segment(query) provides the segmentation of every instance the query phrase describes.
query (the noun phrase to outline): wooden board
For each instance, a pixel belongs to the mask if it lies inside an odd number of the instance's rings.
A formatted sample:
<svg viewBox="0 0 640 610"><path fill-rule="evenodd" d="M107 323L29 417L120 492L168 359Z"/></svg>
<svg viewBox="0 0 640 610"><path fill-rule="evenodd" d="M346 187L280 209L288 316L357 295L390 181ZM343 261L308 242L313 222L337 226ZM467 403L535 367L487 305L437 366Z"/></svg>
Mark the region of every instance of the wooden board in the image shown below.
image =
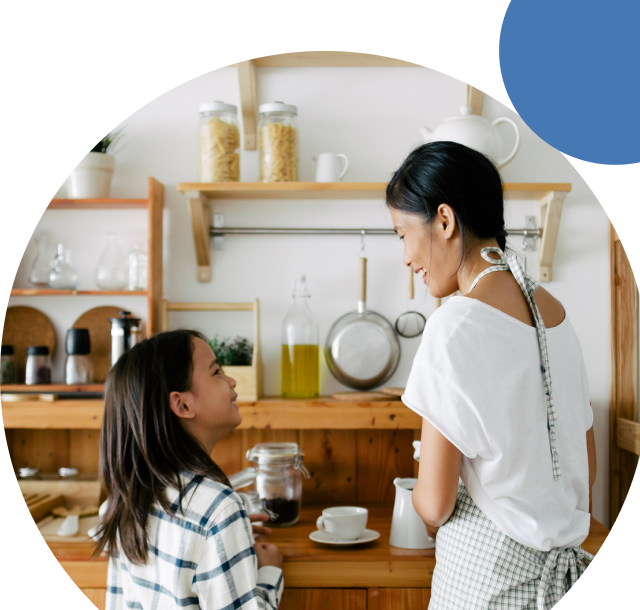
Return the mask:
<svg viewBox="0 0 640 610"><path fill-rule="evenodd" d="M73 328L85 328L89 330L91 349L90 357L93 366L95 383L104 383L111 366L111 325L109 318L120 317L118 312L123 310L123 307L107 306L100 306L89 310L81 315L73 324Z"/></svg>
<svg viewBox="0 0 640 610"><path fill-rule="evenodd" d="M54 327L50 319L42 312L32 307L22 306L12 306L7 309L2 339L2 345L12 345L14 348L18 380L19 384L25 382L25 367L27 355L27 347L32 346L47 346L52 357L54 356L56 348L56 335Z"/></svg>
<svg viewBox="0 0 640 610"><path fill-rule="evenodd" d="M101 486L99 480L71 480L52 479L48 480L18 480L22 494L32 494L34 493L43 494L63 495L64 499L65 507L69 509L76 505L87 506L92 506L99 505Z"/></svg>
<svg viewBox="0 0 640 610"><path fill-rule="evenodd" d="M397 387L383 387L381 390L382 393L388 395L401 397L404 393L405 392L405 388Z"/></svg>
<svg viewBox="0 0 640 610"><path fill-rule="evenodd" d="M52 510L62 506L64 502L63 496L59 494L54 495L49 493L34 493L30 494L24 494L26 503L31 515L36 523L51 513Z"/></svg>
<svg viewBox="0 0 640 610"><path fill-rule="evenodd" d="M341 392L332 394L332 398L336 400L348 402L380 402L394 400L397 394L392 394L381 392L357 392Z"/></svg>
<svg viewBox="0 0 640 610"><path fill-rule="evenodd" d="M105 610L106 604L106 588L100 588L96 589L80 589L87 597L96 607L99 610Z"/></svg>
<svg viewBox="0 0 640 610"><path fill-rule="evenodd" d="M367 595L365 590L361 589L285 589L278 610L367 610Z"/></svg>
<svg viewBox="0 0 640 610"><path fill-rule="evenodd" d="M431 593L431 588L370 588L368 591L368 610L427 610L429 604Z"/></svg>

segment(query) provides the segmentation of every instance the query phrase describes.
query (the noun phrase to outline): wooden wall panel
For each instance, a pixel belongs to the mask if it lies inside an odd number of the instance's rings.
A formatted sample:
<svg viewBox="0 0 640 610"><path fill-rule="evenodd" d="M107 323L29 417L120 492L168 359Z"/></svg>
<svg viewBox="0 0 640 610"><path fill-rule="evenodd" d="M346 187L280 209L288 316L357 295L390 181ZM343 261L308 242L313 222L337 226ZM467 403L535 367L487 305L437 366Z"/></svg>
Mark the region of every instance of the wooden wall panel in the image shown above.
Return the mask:
<svg viewBox="0 0 640 610"><path fill-rule="evenodd" d="M99 450L100 430L69 430L69 466L78 468L81 474L98 474L99 470Z"/></svg>
<svg viewBox="0 0 640 610"><path fill-rule="evenodd" d="M69 430L35 429L14 429L12 436L12 443L10 449L11 458L15 469L27 466L39 468L41 472L47 473L57 472L58 468L69 465Z"/></svg>
<svg viewBox="0 0 640 610"><path fill-rule="evenodd" d="M427 588L387 588L385 589L368 589L368 610L427 610L430 599L431 589Z"/></svg>
<svg viewBox="0 0 640 610"><path fill-rule="evenodd" d="M413 430L360 430L356 432L357 460L357 487L356 497L358 503L370 503L395 502L395 488L392 481L396 477L413 477Z"/></svg>
<svg viewBox="0 0 640 610"><path fill-rule="evenodd" d="M337 503L351 505L356 502L356 432L352 430L300 430L300 446L304 449L305 455L304 464L311 475L311 480L303 479L303 499L306 504L324 504L328 505Z"/></svg>
<svg viewBox="0 0 640 610"><path fill-rule="evenodd" d="M367 592L363 589L285 589L281 602L278 610L367 610Z"/></svg>

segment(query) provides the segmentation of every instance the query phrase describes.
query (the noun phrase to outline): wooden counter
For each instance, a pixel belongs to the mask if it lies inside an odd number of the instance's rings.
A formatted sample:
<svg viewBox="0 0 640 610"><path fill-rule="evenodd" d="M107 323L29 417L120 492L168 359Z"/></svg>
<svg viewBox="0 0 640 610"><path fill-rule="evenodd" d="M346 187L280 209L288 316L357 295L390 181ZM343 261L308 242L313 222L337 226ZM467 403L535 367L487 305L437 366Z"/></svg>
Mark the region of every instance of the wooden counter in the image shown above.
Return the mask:
<svg viewBox="0 0 640 610"><path fill-rule="evenodd" d="M392 504L368 505L369 517L367 528L379 531L381 535L377 541L359 546L334 546L317 543L309 539L309 534L316 530L315 521L325 506L304 507L299 524L290 528L274 529L272 536L263 537L278 546L284 558L283 569L287 591L281 610L310 608L331 602L332 610L398 607L399 600L418 599L415 608L423 608L423 602L428 603L429 592L422 590L430 587L435 561L435 550L408 550L391 547L389 541ZM62 542L49 544L53 553L73 580L99 608L104 608L104 590L106 586L107 563L104 557L91 561L92 544ZM592 519L590 534L583 544L583 548L593 554L597 553L609 532L603 525Z"/></svg>

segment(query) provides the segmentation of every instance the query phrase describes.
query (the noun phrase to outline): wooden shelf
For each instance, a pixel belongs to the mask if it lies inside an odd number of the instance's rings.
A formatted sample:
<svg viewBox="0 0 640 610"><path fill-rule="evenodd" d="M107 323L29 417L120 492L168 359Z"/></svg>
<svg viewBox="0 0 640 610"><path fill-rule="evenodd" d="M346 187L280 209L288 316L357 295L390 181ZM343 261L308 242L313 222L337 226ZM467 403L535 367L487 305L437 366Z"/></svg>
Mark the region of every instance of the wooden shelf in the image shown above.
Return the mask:
<svg viewBox="0 0 640 610"><path fill-rule="evenodd" d="M322 52L307 52L289 53L252 59L253 64L257 67L380 67L424 67L412 63L388 57L359 53L320 51Z"/></svg>
<svg viewBox="0 0 640 610"><path fill-rule="evenodd" d="M33 393L37 394L56 393L87 393L104 392L104 384L69 385L63 384L30 385L22 384L5 384L0 386L0 392L5 393Z"/></svg>
<svg viewBox="0 0 640 610"><path fill-rule="evenodd" d="M244 420L238 429L306 430L319 429L401 429L420 430L423 420L398 400L385 402L357 403L337 401L328 396L312 400L294 400L275 397L262 399L251 403L238 403ZM5 428L50 429L100 429L102 421L103 400L92 400L76 399L50 402L28 401L17 403L3 403L2 414Z"/></svg>
<svg viewBox="0 0 640 610"><path fill-rule="evenodd" d="M176 188L185 195L191 220L197 264L197 281L202 282L211 281L211 257L210 238L211 200L225 200L377 200L384 199L387 182L344 182L328 183L304 182L260 183L238 182L234 183L179 183ZM572 187L570 183L504 183L504 195L506 200L531 200L539 202L541 235L540 246L540 281L551 281L552 269L563 202Z"/></svg>
<svg viewBox="0 0 640 610"><path fill-rule="evenodd" d="M145 297L149 295L147 291L135 291L121 290L117 291L107 290L67 290L45 289L23 289L15 288L11 290L11 296L141 296Z"/></svg>
<svg viewBox="0 0 640 610"><path fill-rule="evenodd" d="M53 210L65 209L69 210L96 209L133 209L140 208L145 209L148 205L148 199L114 199L108 198L100 199L72 199L58 198L52 200L46 209Z"/></svg>

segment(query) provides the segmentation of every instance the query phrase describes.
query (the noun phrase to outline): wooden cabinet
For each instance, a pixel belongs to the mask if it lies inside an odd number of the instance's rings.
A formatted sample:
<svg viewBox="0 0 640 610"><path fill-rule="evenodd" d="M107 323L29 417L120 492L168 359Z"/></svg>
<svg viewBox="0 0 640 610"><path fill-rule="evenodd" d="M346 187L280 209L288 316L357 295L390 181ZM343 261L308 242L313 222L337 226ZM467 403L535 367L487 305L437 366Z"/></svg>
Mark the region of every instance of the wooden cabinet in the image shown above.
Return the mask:
<svg viewBox="0 0 640 610"><path fill-rule="evenodd" d="M284 593L278 610L367 610L367 591L363 589L286 589Z"/></svg>
<svg viewBox="0 0 640 610"><path fill-rule="evenodd" d="M387 588L373 588L367 590L368 596L368 610L427 610L429 604L431 593L431 589L425 588L397 588L393 589Z"/></svg>

